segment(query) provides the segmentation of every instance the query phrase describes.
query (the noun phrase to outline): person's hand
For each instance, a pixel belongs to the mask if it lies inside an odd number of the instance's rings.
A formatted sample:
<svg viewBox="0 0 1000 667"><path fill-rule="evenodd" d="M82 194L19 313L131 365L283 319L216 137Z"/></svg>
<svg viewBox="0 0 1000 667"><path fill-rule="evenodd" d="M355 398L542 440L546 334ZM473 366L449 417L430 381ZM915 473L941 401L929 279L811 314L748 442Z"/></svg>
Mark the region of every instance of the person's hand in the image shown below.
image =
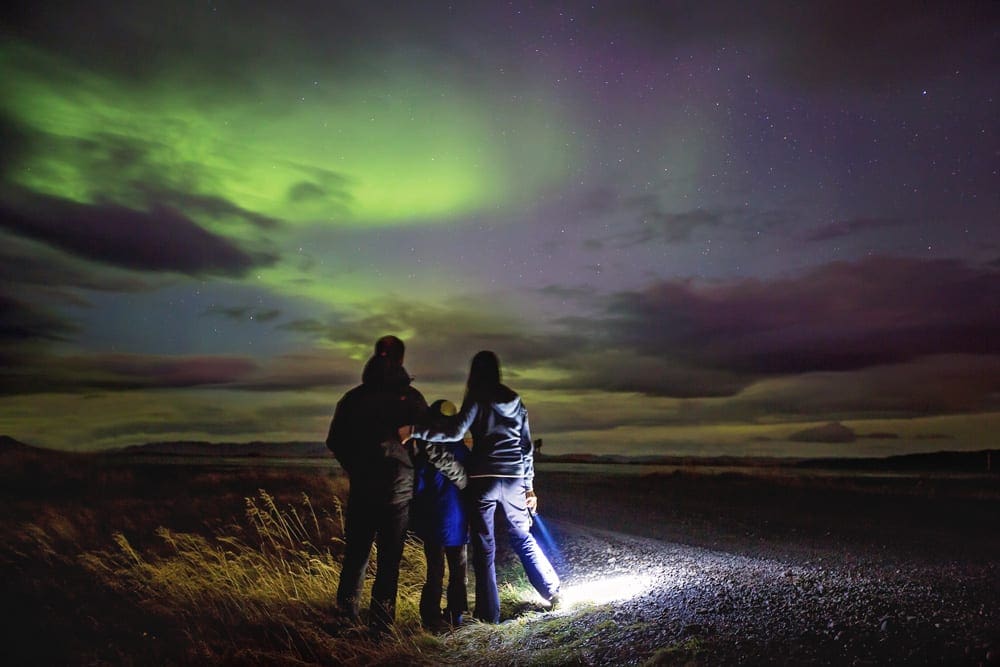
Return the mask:
<svg viewBox="0 0 1000 667"><path fill-rule="evenodd" d="M398 435L400 442L405 444L408 440L412 439L414 430L414 425L405 425L398 428Z"/></svg>
<svg viewBox="0 0 1000 667"><path fill-rule="evenodd" d="M533 514L537 513L538 503L538 499L533 490L526 490L526 506L530 513Z"/></svg>

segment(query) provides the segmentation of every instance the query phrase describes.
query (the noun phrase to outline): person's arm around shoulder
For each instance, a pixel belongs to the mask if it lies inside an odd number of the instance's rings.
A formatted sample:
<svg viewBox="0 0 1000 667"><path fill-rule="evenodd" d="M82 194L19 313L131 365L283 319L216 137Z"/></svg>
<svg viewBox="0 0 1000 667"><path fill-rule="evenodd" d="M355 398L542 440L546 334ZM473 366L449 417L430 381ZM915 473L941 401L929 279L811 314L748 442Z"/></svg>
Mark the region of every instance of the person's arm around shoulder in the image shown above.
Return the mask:
<svg viewBox="0 0 1000 667"><path fill-rule="evenodd" d="M440 472L459 489L463 489L467 486L468 478L464 467L448 449L446 445L431 443L416 439L418 453L424 455L429 463Z"/></svg>
<svg viewBox="0 0 1000 667"><path fill-rule="evenodd" d="M454 441L462 438L471 425L478 412L478 406L476 402L467 400L457 415L443 419L438 423L431 427L415 424L405 425L399 428L399 438L403 442L411 438L415 438L432 442L442 443Z"/></svg>

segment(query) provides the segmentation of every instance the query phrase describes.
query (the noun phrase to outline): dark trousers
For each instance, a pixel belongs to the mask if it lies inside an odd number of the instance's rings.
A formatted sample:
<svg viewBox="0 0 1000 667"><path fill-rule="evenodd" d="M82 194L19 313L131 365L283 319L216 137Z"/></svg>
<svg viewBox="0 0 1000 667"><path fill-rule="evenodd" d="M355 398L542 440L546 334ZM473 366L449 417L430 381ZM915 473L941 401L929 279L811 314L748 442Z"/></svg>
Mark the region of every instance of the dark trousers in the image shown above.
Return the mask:
<svg viewBox="0 0 1000 667"><path fill-rule="evenodd" d="M345 554L337 594L338 606L354 618L358 618L361 593L373 543L377 546L376 576L372 590L371 611L372 624L377 627L386 628L394 622L400 566L408 519L409 502L390 504L364 489L355 489L352 483L345 523Z"/></svg>
<svg viewBox="0 0 1000 667"><path fill-rule="evenodd" d="M468 609L467 578L467 550L465 545L443 547L439 544L425 541L424 550L427 567L427 578L421 592L420 607L421 618L424 624L430 626L441 620L442 616L440 605L442 595L446 559L448 574L446 620L453 625L460 623L462 614Z"/></svg>
<svg viewBox="0 0 1000 667"><path fill-rule="evenodd" d="M495 510L499 506L506 520L511 546L519 558L530 582L544 599L549 599L559 590L559 578L530 532L531 518L526 505L526 496L523 478L482 477L470 478L467 490L470 504L470 518L473 552L473 564L476 580L476 598L474 616L484 622L498 623L500 616L499 594L496 582L494 524Z"/></svg>

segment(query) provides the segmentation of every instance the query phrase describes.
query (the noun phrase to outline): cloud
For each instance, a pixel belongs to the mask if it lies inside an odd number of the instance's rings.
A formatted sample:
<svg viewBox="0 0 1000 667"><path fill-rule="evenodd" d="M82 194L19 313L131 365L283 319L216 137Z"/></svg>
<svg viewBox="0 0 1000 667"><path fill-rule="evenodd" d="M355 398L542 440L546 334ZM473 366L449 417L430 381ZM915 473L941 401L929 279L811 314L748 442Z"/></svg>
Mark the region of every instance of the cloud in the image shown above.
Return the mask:
<svg viewBox="0 0 1000 667"><path fill-rule="evenodd" d="M341 354L317 350L282 355L270 361L251 376L246 377L230 386L234 389L254 391L299 391L318 388L336 388L340 389L358 384L360 380L363 363Z"/></svg>
<svg viewBox="0 0 1000 667"><path fill-rule="evenodd" d="M18 289L43 289L47 291L58 288L76 288L112 292L137 292L151 290L154 286L151 282L125 270L119 270L93 263L65 253L39 242L0 232L0 282L18 286Z"/></svg>
<svg viewBox="0 0 1000 667"><path fill-rule="evenodd" d="M622 230L601 237L584 240L584 246L593 250L602 248L609 244L622 248L645 245L652 242L659 242L667 244L681 244L689 242L700 236L712 235L724 230L728 233L735 233L750 241L758 238L758 233L788 225L792 217L792 212L780 210L754 210L744 207L722 207L708 208L700 207L684 210L668 210L660 195L621 196L609 194L608 189L602 189L598 204L587 204L585 199L584 209L589 218L613 217L619 216L628 222Z"/></svg>
<svg viewBox="0 0 1000 667"><path fill-rule="evenodd" d="M20 349L10 357L7 371L0 380L0 394L10 395L44 393L84 393L96 390L122 390L226 386L249 377L258 367L256 361L243 357L215 355L175 356L127 354L59 355L44 351Z"/></svg>
<svg viewBox="0 0 1000 667"><path fill-rule="evenodd" d="M888 432L870 432L872 433L861 434L857 434L857 438L881 440L894 440L900 437L898 433Z"/></svg>
<svg viewBox="0 0 1000 667"><path fill-rule="evenodd" d="M854 262L834 262L796 276L764 281L750 279L709 284L687 280L658 282L639 292L621 293L613 297L606 311L607 317L593 332L617 347L632 347L641 353L682 358L692 365L751 374L781 374L828 370L846 370L904 361L921 356L948 353L990 354L1000 352L1000 271L972 268L959 261L877 257Z"/></svg>
<svg viewBox="0 0 1000 667"><path fill-rule="evenodd" d="M861 217L838 221L821 226L812 230L802 238L807 242L815 242L826 241L867 232L872 230L895 227L901 225L904 221L899 218Z"/></svg>
<svg viewBox="0 0 1000 667"><path fill-rule="evenodd" d="M746 421L819 419L836 420L882 418L914 418L939 414L970 414L1000 411L1000 355L955 355L951 354L919 358L908 362L847 371L823 372L764 378L753 383L740 393L726 400L711 402L702 401L687 412L687 416L701 422L725 421L733 419Z"/></svg>
<svg viewBox="0 0 1000 667"><path fill-rule="evenodd" d="M260 309L250 306L225 307L221 306L213 306L203 311L202 315L216 315L237 321L246 321L267 322L272 321L280 317L282 313L279 309Z"/></svg>
<svg viewBox="0 0 1000 667"><path fill-rule="evenodd" d="M13 296L0 292L0 342L27 342L40 340L55 341L65 340L78 329L75 325L34 305L25 302Z"/></svg>
<svg viewBox="0 0 1000 667"><path fill-rule="evenodd" d="M256 266L271 264L275 258L267 255L250 255L228 240L207 231L176 210L158 205L147 211L139 211L114 204L84 204L52 197L22 193L15 204L9 200L0 205L0 226L15 233L41 241L84 258L132 270L158 272L163 271L199 275L209 274L239 276Z"/></svg>
<svg viewBox="0 0 1000 667"><path fill-rule="evenodd" d="M809 428L795 432L788 436L788 440L795 442L814 443L848 443L855 442L858 436L852 429L837 422L832 422L823 425Z"/></svg>

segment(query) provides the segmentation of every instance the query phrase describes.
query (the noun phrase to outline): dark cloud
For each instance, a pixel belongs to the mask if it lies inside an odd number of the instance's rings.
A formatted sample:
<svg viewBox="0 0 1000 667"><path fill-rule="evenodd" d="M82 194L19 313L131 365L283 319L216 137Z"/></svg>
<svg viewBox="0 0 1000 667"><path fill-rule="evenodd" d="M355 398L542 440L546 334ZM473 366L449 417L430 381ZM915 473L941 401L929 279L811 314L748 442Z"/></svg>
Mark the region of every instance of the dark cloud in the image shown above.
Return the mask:
<svg viewBox="0 0 1000 667"><path fill-rule="evenodd" d="M297 203L305 201L313 201L326 199L327 191L320 186L314 183L306 181L302 181L295 184L289 189L287 197L290 202Z"/></svg>
<svg viewBox="0 0 1000 667"><path fill-rule="evenodd" d="M347 211L354 198L350 191L355 184L347 175L327 169L293 163L290 165L307 175L309 179L300 181L289 188L287 198L289 202L296 204L322 203L325 210L336 210Z"/></svg>
<svg viewBox="0 0 1000 667"><path fill-rule="evenodd" d="M108 203L143 202L142 206L125 206L150 210L158 208L176 209L187 216L206 217L219 224L234 222L264 229L275 229L280 223L277 219L245 209L221 197L194 191L205 178L202 168L191 163L165 170L161 163L163 154L172 155L175 148L159 142L127 136L108 131L94 133L85 137L67 137L44 132L0 117L0 135L12 142L13 148L9 151L5 148L5 156L12 168L30 152L55 156L81 167L101 187L90 194L92 200ZM5 199L24 200L27 196L15 186L3 193Z"/></svg>
<svg viewBox="0 0 1000 667"><path fill-rule="evenodd" d="M251 376L235 384L230 388L251 391L299 391L320 388L333 388L340 390L355 385L360 381L363 362L356 361L342 354L317 350L282 355L274 359Z"/></svg>
<svg viewBox="0 0 1000 667"><path fill-rule="evenodd" d="M774 378L759 382L749 390L719 404L701 406L690 414L703 421L724 420L734 418L750 421L765 419L819 419L836 420L882 418L915 418L937 414L967 414L1000 410L1000 355L939 355L897 364L889 364L851 371L812 373L796 376Z"/></svg>
<svg viewBox="0 0 1000 667"><path fill-rule="evenodd" d="M39 240L76 255L115 266L142 271L162 271L201 275L209 274L239 276L256 266L272 263L275 259L270 256L252 256L228 240L207 231L176 210L160 206L147 211L138 211L114 204L84 204L46 196L20 193L0 205L0 226L18 234Z"/></svg>
<svg viewBox="0 0 1000 667"><path fill-rule="evenodd" d="M1000 353L1000 271L973 268L955 260L927 260L877 257L855 262L834 262L797 276L770 281L748 280L711 284L682 281L660 282L641 292L618 294L608 309L608 321L600 325L604 336L617 347L633 347L644 354L681 358L694 365L743 373L774 374L853 369L944 353Z"/></svg>
<svg viewBox="0 0 1000 667"><path fill-rule="evenodd" d="M631 222L622 230L601 237L584 240L584 246L593 250L601 249L610 244L620 248L645 245L652 242L671 244L683 244L701 236L712 236L722 229L750 240L758 238L760 233L787 226L794 216L791 212L779 210L755 210L745 207L696 208L678 211L668 210L658 195L643 195L630 197L609 197L601 206L589 212L595 215L620 216Z"/></svg>
<svg viewBox="0 0 1000 667"><path fill-rule="evenodd" d="M214 436L233 436L250 433L260 433L265 431L266 425L261 422L249 421L244 417L235 417L231 415L198 419L175 418L162 421L146 420L120 421L110 425L93 428L86 433L86 437L98 440L137 436L158 436L181 433L202 433Z"/></svg>
<svg viewBox="0 0 1000 667"><path fill-rule="evenodd" d="M257 370L257 363L249 358L230 356L190 356L176 357L128 354L58 355L47 351L22 349L10 358L7 371L0 379L0 394L10 395L44 393L84 393L96 390L119 390L198 387L231 385L252 375Z"/></svg>
<svg viewBox="0 0 1000 667"><path fill-rule="evenodd" d="M54 341L66 340L78 329L72 323L37 306L23 301L13 296L0 292L0 342L28 342L41 340Z"/></svg>
<svg viewBox="0 0 1000 667"><path fill-rule="evenodd" d="M727 212L698 209L674 213L664 212L655 207L651 207L642 212L642 220L645 230L637 234L634 243L643 244L648 242L654 238L658 238L668 243L679 243L689 241L695 232L702 229L714 229L725 223Z"/></svg>
<svg viewBox="0 0 1000 667"><path fill-rule="evenodd" d="M852 429L837 422L833 422L822 425L805 429L795 432L788 436L788 440L795 442L812 443L851 443L856 441L858 436Z"/></svg>
<svg viewBox="0 0 1000 667"><path fill-rule="evenodd" d="M507 319L498 314L485 314L461 305L444 307L386 297L378 306L379 310L371 315L359 318L338 314L327 324L314 320L302 320L288 327L306 333L322 334L326 341L368 351L378 337L389 333L411 332L405 339L407 369L422 381L461 381L465 379L471 358L478 350L491 349L498 353L503 364L510 367L511 372L551 361L580 348L581 340L576 334L560 332L539 333L515 317Z"/></svg>
<svg viewBox="0 0 1000 667"><path fill-rule="evenodd" d="M205 310L202 315L214 315L221 316L236 321L270 322L281 316L281 311L277 309L262 309L249 306L226 307L220 306L214 306Z"/></svg>
<svg viewBox="0 0 1000 667"><path fill-rule="evenodd" d="M751 376L718 369L694 367L666 356L642 355L630 350L616 350L596 348L579 341L576 352L568 350L547 360L551 366L562 371L564 375L561 379L547 379L523 383L524 387L569 390L598 390L616 392L632 392L655 396L678 398L723 397L736 394L753 382Z"/></svg>
<svg viewBox="0 0 1000 667"><path fill-rule="evenodd" d="M91 290L114 292L137 292L151 290L155 285L126 271L116 271L61 252L42 243L0 232L0 283L18 285L20 289L33 288L81 288Z"/></svg>
<svg viewBox="0 0 1000 667"><path fill-rule="evenodd" d="M804 241L811 242L826 241L879 229L895 227L903 224L903 220L898 218L861 217L833 222L819 227L810 231L803 237Z"/></svg>
<svg viewBox="0 0 1000 667"><path fill-rule="evenodd" d="M311 318L295 320L280 324L276 328L280 330L285 330L324 337L331 336L335 329L333 325Z"/></svg>
<svg viewBox="0 0 1000 667"><path fill-rule="evenodd" d="M251 359L240 357L206 356L167 357L140 355L101 355L87 361L97 370L110 376L104 387L154 387L165 388L228 384L246 377L257 368L257 363Z"/></svg>
<svg viewBox="0 0 1000 667"><path fill-rule="evenodd" d="M136 191L142 193L151 207L157 204L176 208L190 215L203 215L215 221L224 221L228 219L245 222L263 229L273 229L281 224L278 219L257 213L238 206L221 197L171 190L159 189L142 184L136 186Z"/></svg>

